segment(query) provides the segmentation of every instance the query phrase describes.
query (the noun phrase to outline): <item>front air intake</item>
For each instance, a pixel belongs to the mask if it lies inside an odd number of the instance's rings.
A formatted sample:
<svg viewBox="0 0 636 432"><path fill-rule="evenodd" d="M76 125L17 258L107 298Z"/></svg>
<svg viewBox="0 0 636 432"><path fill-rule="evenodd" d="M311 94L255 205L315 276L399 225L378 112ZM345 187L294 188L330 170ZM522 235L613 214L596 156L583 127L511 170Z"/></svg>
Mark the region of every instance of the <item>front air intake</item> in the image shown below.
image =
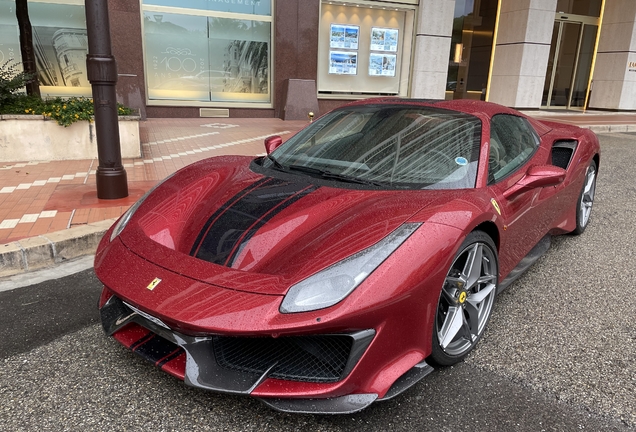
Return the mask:
<svg viewBox="0 0 636 432"><path fill-rule="evenodd" d="M223 337L219 336L214 338L214 353L219 366L245 372L262 374L274 365L268 376L272 378L287 380L311 382L336 382L343 378L354 340L348 335L318 335L272 338L258 337L252 338L230 337Z"/></svg>

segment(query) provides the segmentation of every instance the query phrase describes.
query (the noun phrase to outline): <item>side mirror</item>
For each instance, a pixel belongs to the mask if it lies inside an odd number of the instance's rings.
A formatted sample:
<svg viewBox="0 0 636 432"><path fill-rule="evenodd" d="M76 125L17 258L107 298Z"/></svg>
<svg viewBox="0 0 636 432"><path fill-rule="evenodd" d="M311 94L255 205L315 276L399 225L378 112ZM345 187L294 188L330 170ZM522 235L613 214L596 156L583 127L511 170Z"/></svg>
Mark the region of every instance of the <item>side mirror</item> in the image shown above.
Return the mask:
<svg viewBox="0 0 636 432"><path fill-rule="evenodd" d="M505 198L510 199L522 193L536 188L552 186L558 185L564 181L567 172L562 168L550 165L542 165L538 166L531 166L526 173L527 174L514 185L503 193Z"/></svg>
<svg viewBox="0 0 636 432"><path fill-rule="evenodd" d="M265 148L268 155L270 154L283 143L282 139L280 136L274 135L276 136L271 136L265 139L264 142Z"/></svg>

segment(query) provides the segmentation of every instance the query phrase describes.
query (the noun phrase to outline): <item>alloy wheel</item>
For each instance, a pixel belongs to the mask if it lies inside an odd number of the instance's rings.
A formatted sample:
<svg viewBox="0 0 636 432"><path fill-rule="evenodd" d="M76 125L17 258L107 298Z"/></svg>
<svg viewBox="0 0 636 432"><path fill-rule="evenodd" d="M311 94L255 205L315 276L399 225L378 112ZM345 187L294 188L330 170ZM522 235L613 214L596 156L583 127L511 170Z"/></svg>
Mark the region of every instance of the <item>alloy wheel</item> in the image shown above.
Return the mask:
<svg viewBox="0 0 636 432"><path fill-rule="evenodd" d="M593 204L596 184L596 172L595 165L591 164L587 170L585 183L581 197L579 207L579 218L580 224L583 228L588 224Z"/></svg>
<svg viewBox="0 0 636 432"><path fill-rule="evenodd" d="M483 332L490 316L496 293L498 267L495 254L490 246L484 242L476 242L463 249L458 255L450 269L443 286L436 319L437 340L442 351L450 356L457 357L462 356L472 349Z"/></svg>

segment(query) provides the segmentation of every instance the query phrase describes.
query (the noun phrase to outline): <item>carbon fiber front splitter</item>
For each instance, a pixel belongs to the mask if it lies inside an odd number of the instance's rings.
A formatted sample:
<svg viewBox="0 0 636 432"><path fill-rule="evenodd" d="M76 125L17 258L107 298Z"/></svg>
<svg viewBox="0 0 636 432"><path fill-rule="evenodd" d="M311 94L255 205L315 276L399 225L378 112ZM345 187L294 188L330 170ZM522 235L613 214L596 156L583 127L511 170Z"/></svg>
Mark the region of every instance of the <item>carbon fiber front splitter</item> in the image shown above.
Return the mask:
<svg viewBox="0 0 636 432"><path fill-rule="evenodd" d="M250 395L259 385L265 381L274 365L263 373L251 373L229 369L219 366L212 347L214 336L188 336L172 330L162 321L140 310L113 295L100 310L103 327L107 335L113 335L133 323L164 339L185 355L185 370L183 374L172 374L181 377L187 385L221 393ZM278 411L294 413L327 414L350 414L362 410L377 400L388 400L404 391L434 370L423 360L397 380L382 399L378 399L378 394L354 394L331 398L317 398L311 399L258 397L263 403ZM347 368L347 373L351 371L366 349L375 335L375 330L364 330L348 335L354 340ZM140 350L132 350L159 365L155 358L149 358ZM160 351L154 346L153 351Z"/></svg>
<svg viewBox="0 0 636 432"><path fill-rule="evenodd" d="M270 399L260 398L261 401L272 408L279 411L293 413L320 414L351 414L362 410L371 404L376 401L385 401L395 397L407 390L433 371L434 369L423 360L400 377L392 386L383 398L378 399L378 394L356 394L327 399Z"/></svg>
<svg viewBox="0 0 636 432"><path fill-rule="evenodd" d="M354 394L334 398L322 399L288 399L258 398L268 406L278 411L292 413L319 414L351 414L362 410L370 405L378 398L378 394Z"/></svg>

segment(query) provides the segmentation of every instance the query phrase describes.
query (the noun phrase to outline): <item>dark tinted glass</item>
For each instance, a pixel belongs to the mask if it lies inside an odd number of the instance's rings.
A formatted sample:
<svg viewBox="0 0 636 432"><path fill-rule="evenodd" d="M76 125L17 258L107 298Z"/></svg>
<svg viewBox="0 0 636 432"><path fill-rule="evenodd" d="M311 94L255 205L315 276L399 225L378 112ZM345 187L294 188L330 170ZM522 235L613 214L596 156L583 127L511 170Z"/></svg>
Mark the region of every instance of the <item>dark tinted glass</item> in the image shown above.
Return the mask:
<svg viewBox="0 0 636 432"><path fill-rule="evenodd" d="M490 182L495 182L504 178L515 171L525 163L534 152L539 143L539 139L536 133L524 118L510 115L497 115L492 118L489 160L489 178Z"/></svg>
<svg viewBox="0 0 636 432"><path fill-rule="evenodd" d="M598 17L600 16L600 13L602 4L602 0L558 0L557 5L556 11L558 12Z"/></svg>

